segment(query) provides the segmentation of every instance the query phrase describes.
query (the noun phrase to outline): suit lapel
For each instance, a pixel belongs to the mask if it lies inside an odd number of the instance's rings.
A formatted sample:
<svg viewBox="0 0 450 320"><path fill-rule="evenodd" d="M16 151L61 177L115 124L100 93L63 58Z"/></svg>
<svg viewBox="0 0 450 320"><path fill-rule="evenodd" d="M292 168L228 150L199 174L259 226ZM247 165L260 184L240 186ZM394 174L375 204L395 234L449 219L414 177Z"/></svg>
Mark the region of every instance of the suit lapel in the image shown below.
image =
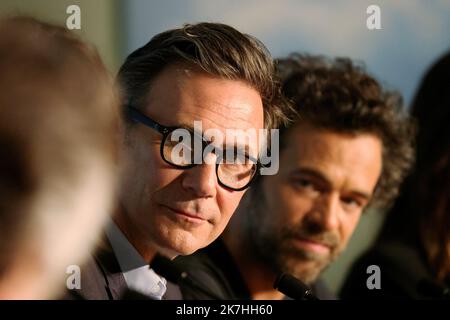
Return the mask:
<svg viewBox="0 0 450 320"><path fill-rule="evenodd" d="M102 274L104 281L105 289L109 299L114 300L122 299L121 298L126 290L127 286L123 275L121 271L120 266L116 258L110 245L108 240L104 239L104 244L99 249L95 257L95 261L97 265Z"/></svg>
<svg viewBox="0 0 450 320"><path fill-rule="evenodd" d="M116 300L120 299L126 290L127 286L119 265L110 245L105 236L101 242L96 252L81 268L81 288L77 289L67 290L65 295L62 297L63 299L90 300Z"/></svg>

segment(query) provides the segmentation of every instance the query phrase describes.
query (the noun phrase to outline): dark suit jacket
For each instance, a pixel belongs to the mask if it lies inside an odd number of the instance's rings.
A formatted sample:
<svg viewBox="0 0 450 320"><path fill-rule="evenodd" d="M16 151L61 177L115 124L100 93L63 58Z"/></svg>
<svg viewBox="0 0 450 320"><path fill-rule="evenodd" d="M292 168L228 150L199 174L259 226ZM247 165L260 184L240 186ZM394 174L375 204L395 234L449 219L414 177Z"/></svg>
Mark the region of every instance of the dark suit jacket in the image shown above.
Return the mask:
<svg viewBox="0 0 450 320"><path fill-rule="evenodd" d="M108 241L104 239L104 243L90 259L81 268L81 289L68 290L62 299L76 300L80 299L87 300L109 300L132 299L150 299L138 293L128 290L126 283L118 262L114 254ZM167 290L163 298L165 300L178 300L182 299L180 290L177 285L167 281Z"/></svg>

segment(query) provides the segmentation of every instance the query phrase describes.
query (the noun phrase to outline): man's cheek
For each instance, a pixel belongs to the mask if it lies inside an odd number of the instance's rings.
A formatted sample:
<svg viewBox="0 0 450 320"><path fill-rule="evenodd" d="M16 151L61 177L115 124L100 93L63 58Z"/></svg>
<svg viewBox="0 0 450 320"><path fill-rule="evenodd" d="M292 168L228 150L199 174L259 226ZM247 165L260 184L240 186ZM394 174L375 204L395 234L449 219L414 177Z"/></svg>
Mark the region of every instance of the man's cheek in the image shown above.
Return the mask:
<svg viewBox="0 0 450 320"><path fill-rule="evenodd" d="M225 225L226 224L227 224L229 219L230 219L236 210L244 194L244 192L238 192L234 191L232 195L224 193L226 192L230 192L232 191L223 190L222 191L218 196L218 204L221 215L221 219L226 219Z"/></svg>
<svg viewBox="0 0 450 320"><path fill-rule="evenodd" d="M148 182L149 189L161 191L164 195L170 199L181 192L180 188L180 184L178 180L179 176L184 172L179 170L171 168L163 169L157 168L156 170L152 170L147 176L149 181Z"/></svg>

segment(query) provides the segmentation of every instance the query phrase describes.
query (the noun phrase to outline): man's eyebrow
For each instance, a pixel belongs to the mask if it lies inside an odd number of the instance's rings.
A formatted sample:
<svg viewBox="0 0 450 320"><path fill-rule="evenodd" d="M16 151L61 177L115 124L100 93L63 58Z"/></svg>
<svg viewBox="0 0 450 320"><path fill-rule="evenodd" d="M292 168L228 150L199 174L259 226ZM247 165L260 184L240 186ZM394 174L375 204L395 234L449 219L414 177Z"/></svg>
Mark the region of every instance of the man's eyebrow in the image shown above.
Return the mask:
<svg viewBox="0 0 450 320"><path fill-rule="evenodd" d="M186 129L190 131L194 132L194 127L187 122L182 121L178 123L175 125L170 126L172 127L184 129ZM201 134L201 132L198 133Z"/></svg>
<svg viewBox="0 0 450 320"><path fill-rule="evenodd" d="M179 122L179 123L170 126L168 127L179 129L183 129L188 131L203 139L203 132L199 131L194 129L194 126L191 125L186 122Z"/></svg>
<svg viewBox="0 0 450 320"><path fill-rule="evenodd" d="M369 193L363 191L357 190L351 190L351 193L359 197L364 199L365 200L369 201L372 197L373 196Z"/></svg>
<svg viewBox="0 0 450 320"><path fill-rule="evenodd" d="M332 184L330 180L323 174L319 171L315 169L309 168L298 168L292 173L295 174L302 174L311 176L316 178L317 179L321 180L327 184L327 185L332 186ZM371 196L371 194L360 190L351 190L350 193L351 193L366 200L370 200Z"/></svg>
<svg viewBox="0 0 450 320"><path fill-rule="evenodd" d="M331 186L332 184L330 180L324 175L319 171L315 169L304 167L302 167L295 170L294 170L293 174L297 174L308 175L318 179L321 180L327 184Z"/></svg>
<svg viewBox="0 0 450 320"><path fill-rule="evenodd" d="M241 155L251 160L252 161L257 162L258 160L259 155L253 155L251 154L249 145L245 144L242 144L234 140L234 144L226 144L225 142L220 146L218 147L224 152L224 156L226 156L226 153L230 150L232 150L234 156Z"/></svg>
<svg viewBox="0 0 450 320"><path fill-rule="evenodd" d="M223 156L226 157L228 152L232 151L233 156L237 156L241 155L253 161L258 161L257 157L253 157L250 153L247 147L247 145L230 145L228 145L224 143L220 146L217 147L223 152Z"/></svg>

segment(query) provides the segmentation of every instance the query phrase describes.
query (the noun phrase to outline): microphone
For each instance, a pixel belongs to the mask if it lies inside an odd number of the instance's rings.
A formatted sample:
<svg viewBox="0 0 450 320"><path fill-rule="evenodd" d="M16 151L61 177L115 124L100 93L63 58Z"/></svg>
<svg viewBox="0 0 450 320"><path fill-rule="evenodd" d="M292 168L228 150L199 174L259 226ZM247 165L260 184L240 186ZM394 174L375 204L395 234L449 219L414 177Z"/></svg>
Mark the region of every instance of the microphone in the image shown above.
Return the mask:
<svg viewBox="0 0 450 320"><path fill-rule="evenodd" d="M274 283L274 288L289 297L295 300L320 300L312 294L312 290L308 286L298 279L289 274L281 273L277 278Z"/></svg>
<svg viewBox="0 0 450 320"><path fill-rule="evenodd" d="M171 260L159 254L156 254L151 263L150 266L156 273L165 278L169 281L177 284L180 286L184 285L199 291L208 296L212 299L219 300L223 299L207 288L201 285L201 283L190 275L187 271L183 270L176 264Z"/></svg>

